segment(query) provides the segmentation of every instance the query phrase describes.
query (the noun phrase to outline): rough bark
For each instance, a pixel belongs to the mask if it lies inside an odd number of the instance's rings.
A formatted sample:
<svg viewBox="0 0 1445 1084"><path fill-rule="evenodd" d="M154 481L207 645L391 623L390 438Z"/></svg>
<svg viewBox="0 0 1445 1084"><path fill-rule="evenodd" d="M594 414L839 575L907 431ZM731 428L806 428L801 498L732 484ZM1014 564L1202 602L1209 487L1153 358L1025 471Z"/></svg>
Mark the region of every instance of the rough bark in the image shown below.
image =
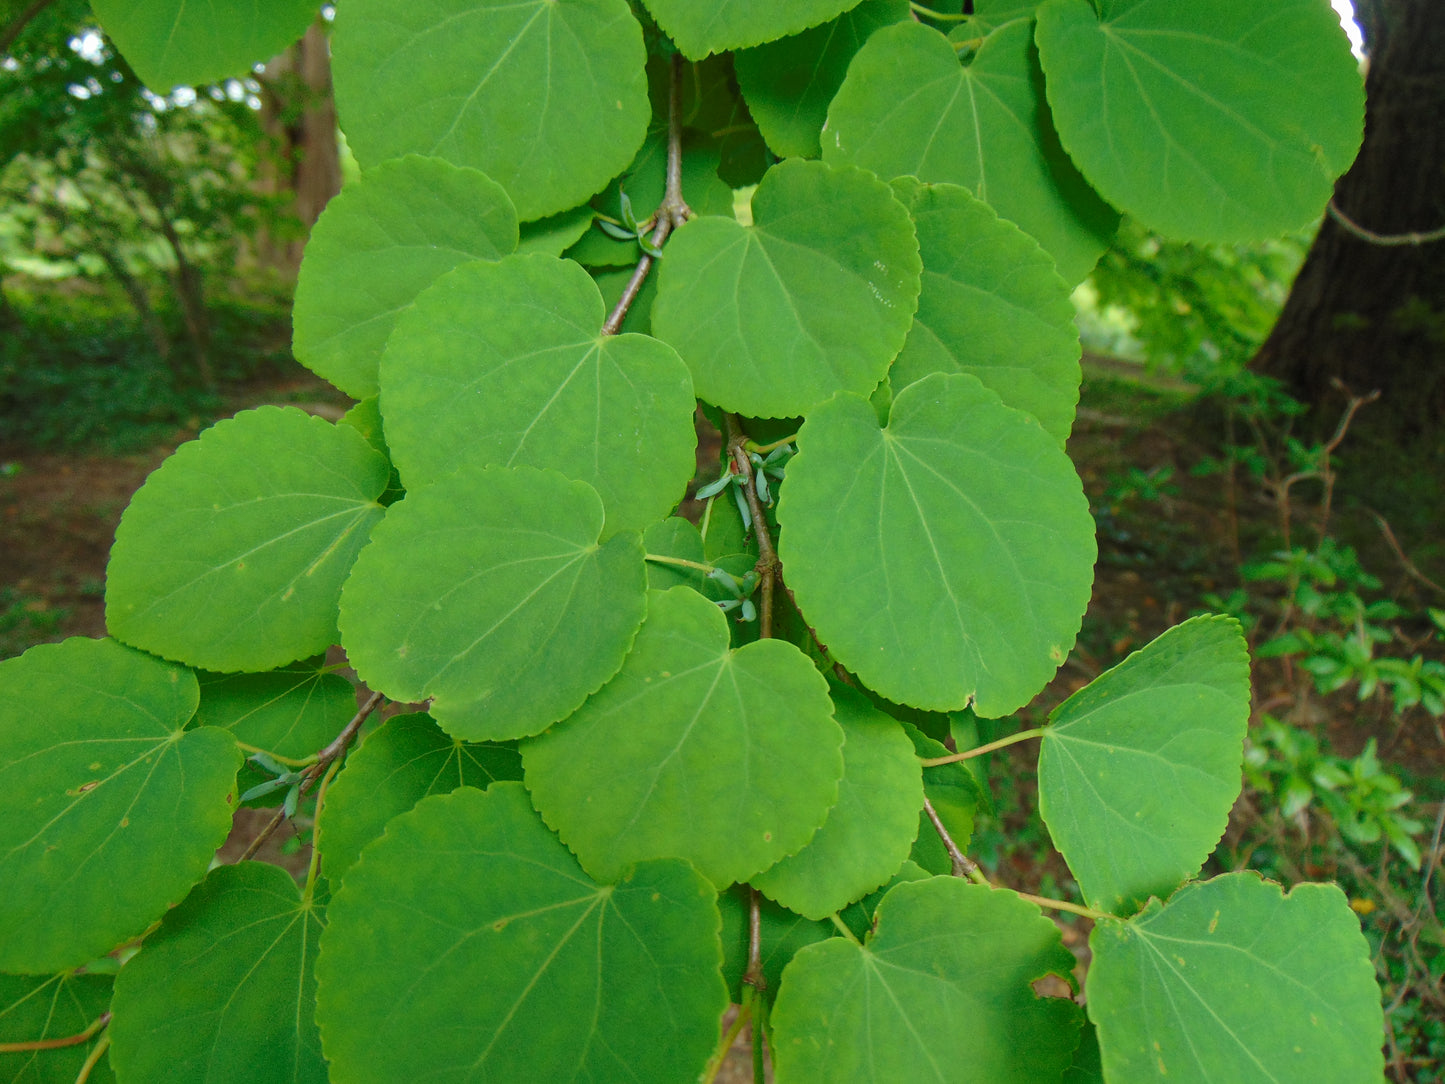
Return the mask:
<svg viewBox="0 0 1445 1084"><path fill-rule="evenodd" d="M1281 379L1296 397L1323 410L1315 411L1324 426L1343 400L1337 381L1359 395L1379 388L1382 404L1371 409L1412 434L1440 433L1445 415L1445 239L1438 234L1445 221L1445 6L1439 0L1354 0L1369 59L1365 137L1359 158L1336 186L1332 212L1324 220L1277 323L1253 363L1256 370Z"/></svg>

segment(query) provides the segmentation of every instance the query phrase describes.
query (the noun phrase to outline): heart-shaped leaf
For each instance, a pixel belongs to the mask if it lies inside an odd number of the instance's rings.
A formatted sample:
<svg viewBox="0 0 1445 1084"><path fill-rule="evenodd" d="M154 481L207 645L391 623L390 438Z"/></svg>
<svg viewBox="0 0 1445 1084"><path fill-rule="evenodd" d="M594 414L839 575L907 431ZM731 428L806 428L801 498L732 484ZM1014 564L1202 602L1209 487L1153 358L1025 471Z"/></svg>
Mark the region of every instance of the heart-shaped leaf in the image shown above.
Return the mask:
<svg viewBox="0 0 1445 1084"><path fill-rule="evenodd" d="M801 949L785 970L771 1018L778 1079L811 1082L869 1080L989 1082L993 1084L1028 1084L1059 1079L1075 1047L1081 1013L1069 998L1038 998L1030 984L1047 974L1068 975L1075 963L1053 923L1013 893L945 877L899 884L878 904L875 931L863 945L839 937Z"/></svg>
<svg viewBox="0 0 1445 1084"><path fill-rule="evenodd" d="M597 489L607 511L606 536L626 527L639 530L663 518L680 499L695 467L694 399L686 367L669 346L643 335L602 335L605 307L596 285L578 264L539 254L459 267L427 290L398 322L382 359L382 411L393 458L407 487L419 487L463 466L525 465L554 470Z"/></svg>
<svg viewBox="0 0 1445 1084"><path fill-rule="evenodd" d="M358 400L377 393L377 367L396 319L433 281L459 264L474 260L496 260L518 248L516 213L505 191L483 173L436 158L408 155L365 171L328 203L311 231L297 282L293 312L293 349L298 360Z"/></svg>
<svg viewBox="0 0 1445 1084"><path fill-rule="evenodd" d="M1048 97L1062 142L1087 177L1110 201L1153 229L1181 240L1235 241L1260 240L1315 223L1336 181L1352 162L1361 142L1364 104L1362 80L1335 11L1313 0L1276 0L1264 5L1243 0L1053 0L1039 7L1036 37L1048 80Z"/></svg>
<svg viewBox="0 0 1445 1084"><path fill-rule="evenodd" d="M1033 49L1030 22L1014 20L989 34L969 64L962 66L951 42L933 29L910 21L877 31L858 53L829 111L822 147L825 162L859 165L886 179L910 175L922 181L960 184L1034 237L1055 260L1062 278L1071 285L1082 280L1105 249L1117 226L1118 216L1088 186L1060 147L1045 103L1042 73Z"/></svg>
<svg viewBox="0 0 1445 1084"><path fill-rule="evenodd" d="M75 638L56 645L41 645L0 664L0 701L10 706L0 716L0 885L0 970L27 973L50 973L84 964L141 932L199 880L230 827L239 754L232 736L212 728L184 729L199 700L194 674L109 641Z"/></svg>
<svg viewBox="0 0 1445 1084"><path fill-rule="evenodd" d="M894 189L913 214L924 265L923 286L915 321L888 378L895 393L933 372L968 372L999 394L1005 404L1031 413L1062 445L1070 433L1080 386L1080 346L1069 289L1058 274L1053 260L1033 239L956 185L923 185L909 177L894 181Z"/></svg>
<svg viewBox="0 0 1445 1084"><path fill-rule="evenodd" d="M331 424L293 408L262 407L221 422L173 453L136 493L121 520L107 570L106 622L113 637L153 653L213 671L263 671L322 652L336 640L337 598L353 559L384 512L376 500L386 488L390 468L355 428Z"/></svg>
<svg viewBox="0 0 1445 1084"><path fill-rule="evenodd" d="M1222 1081L1377 1081L1383 1078L1381 1002L1367 943L1343 893L1335 885L1301 884L1288 893L1248 871L1182 887L1165 905L1155 900L1129 922L1097 922L1089 939L1093 957L1086 984L1090 1018L1096 1023L1105 1080L1165 1079L1193 1084Z"/></svg>
<svg viewBox="0 0 1445 1084"><path fill-rule="evenodd" d="M424 713L395 716L367 736L361 746L348 756L345 765L328 789L318 823L325 876L335 884L354 863L364 845L380 835L390 819L413 808L426 795L448 793L463 785L482 789L499 780L521 780L521 759L513 746L487 743L468 743L449 737Z"/></svg>
<svg viewBox="0 0 1445 1084"><path fill-rule="evenodd" d="M431 714L450 735L465 740L508 739L540 731L569 714L619 669L645 613L645 569L639 536L627 531L599 545L604 510L595 490L551 472L518 467L463 470L415 491L390 509L346 584L341 603L343 641L350 660L367 684L400 702L432 701Z"/></svg>
<svg viewBox="0 0 1445 1084"><path fill-rule="evenodd" d="M845 734L844 767L837 800L819 831L802 850L751 879L752 885L787 907L811 919L822 920L887 881L906 860L919 829L918 816L924 797L921 769L911 741L897 722L873 707L861 694L842 685L832 688L836 717Z"/></svg>
<svg viewBox="0 0 1445 1084"><path fill-rule="evenodd" d="M754 45L801 31L830 19L857 4L859 0L791 0L784 4L769 0L716 0L701 4L693 0L645 0L645 6L659 25L688 59L698 60L710 54Z"/></svg>
<svg viewBox="0 0 1445 1084"><path fill-rule="evenodd" d="M1093 528L1079 478L1056 440L1027 415L1005 406L972 375L936 373L904 389L894 401L887 428L880 428L872 405L857 396L841 395L812 413L803 427L778 507L780 556L799 607L835 657L882 697L930 710L956 710L971 704L981 716L1004 716L1029 701L1049 679L1074 640L1089 598L1094 556Z"/></svg>
<svg viewBox="0 0 1445 1084"><path fill-rule="evenodd" d="M153 91L165 96L177 85L213 84L227 77L249 76L253 65L269 60L301 36L318 17L315 0L231 0L224 4L191 4L184 0L93 0L93 12L128 63Z"/></svg>
<svg viewBox="0 0 1445 1084"><path fill-rule="evenodd" d="M793 158L770 169L752 198L753 225L747 228L731 218L701 216L680 229L668 245L652 315L654 334L675 347L692 372L698 397L724 409L762 418L801 415L840 389L866 395L881 380L907 334L917 302L921 264L912 222L887 185L863 172Z"/></svg>
<svg viewBox="0 0 1445 1084"><path fill-rule="evenodd" d="M329 1079L316 1027L314 965L322 924L320 909L302 895L289 873L276 866L249 862L215 868L180 905L166 915L159 930L147 937L142 953L126 964L116 982L110 1057L124 1080L212 1080L218 1065L238 1079L293 1084L324 1084Z"/></svg>
<svg viewBox="0 0 1445 1084"><path fill-rule="evenodd" d="M1052 837L1092 906L1120 913L1133 912L1152 896L1165 898L1186 878L1196 873L1221 836L1241 787L1242 745L1249 714L1250 692L1248 650L1234 618L1201 616L1174 627L1069 698L1052 712L1039 757L1039 805Z"/></svg>
<svg viewBox="0 0 1445 1084"><path fill-rule="evenodd" d="M524 222L550 215L580 204L626 167L643 140L650 115L641 29L625 0L423 0L398 5L392 0L351 0L339 9L332 38L335 97L350 147L364 167L410 153L433 155L486 172L506 189Z"/></svg>
<svg viewBox="0 0 1445 1084"><path fill-rule="evenodd" d="M541 813L594 876L609 881L635 860L681 856L719 886L748 879L809 842L838 796L843 741L823 679L797 647L779 640L761 640L731 651L726 620L715 605L687 587L652 594L646 621L619 674L567 720L522 747L526 782Z"/></svg>
<svg viewBox="0 0 1445 1084"><path fill-rule="evenodd" d="M534 813L520 784L499 782L484 793L468 788L425 799L365 850L331 903L317 970L322 1041L336 1077L360 1084L395 1084L396 1080L473 1078L501 1081L693 1080L699 1075L715 1043L727 997L720 972L719 920L714 890L682 861L646 862L614 886L594 883Z"/></svg>

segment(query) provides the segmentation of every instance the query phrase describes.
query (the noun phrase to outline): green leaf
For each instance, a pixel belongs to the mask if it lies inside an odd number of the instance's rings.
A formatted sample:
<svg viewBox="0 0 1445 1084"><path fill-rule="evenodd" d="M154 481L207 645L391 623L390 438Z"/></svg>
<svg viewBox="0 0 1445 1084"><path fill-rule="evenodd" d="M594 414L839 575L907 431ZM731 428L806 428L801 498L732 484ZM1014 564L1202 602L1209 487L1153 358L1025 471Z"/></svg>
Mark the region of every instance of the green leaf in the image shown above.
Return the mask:
<svg viewBox="0 0 1445 1084"><path fill-rule="evenodd" d="M391 717L348 756L345 765L328 789L317 827L323 855L323 872L333 884L343 878L367 843L380 836L390 819L413 808L425 796L449 792L463 785L482 789L499 780L521 780L522 772L518 752L510 746L487 743L466 743L447 736L426 714L416 713Z"/></svg>
<svg viewBox="0 0 1445 1084"><path fill-rule="evenodd" d="M318 966L320 1020L324 1046L336 1077L358 1084L386 1084L415 1079L483 1079L499 1081L692 1080L699 1074L717 1040L719 1018L728 1001L720 973L719 918L712 888L682 861L647 862L614 886L594 883L535 815L520 784L499 782L484 793L468 788L427 799L392 822L384 836L368 847L331 903Z"/></svg>
<svg viewBox="0 0 1445 1084"><path fill-rule="evenodd" d="M1054 0L1039 7L1037 41L1048 79L1048 96L1062 142L1087 177L1107 199L1154 230L1180 240L1213 241L1260 240L1316 223L1338 177L1351 165L1361 141L1364 104L1362 80L1336 13L1314 0L1280 0L1264 5L1247 0Z"/></svg>
<svg viewBox="0 0 1445 1084"><path fill-rule="evenodd" d="M228 77L250 77L252 65L267 61L298 39L317 18L316 0L230 0L226 3L189 4L186 0L92 0L93 13L132 68L152 90L164 96L177 84L194 85L214 83Z"/></svg>
<svg viewBox="0 0 1445 1084"><path fill-rule="evenodd" d="M1079 1045L1074 1053L1072 1063L1063 1078L1062 1084L1105 1084L1102 1069L1101 1058L1095 1025L1090 1021L1086 1020L1081 1031Z"/></svg>
<svg viewBox="0 0 1445 1084"><path fill-rule="evenodd" d="M973 833L976 815L980 807L988 808L989 801L986 792L966 762L957 761L922 768L923 791L958 848L966 850ZM932 874L944 875L952 872L952 858L925 809L917 813L917 836L911 852L911 860ZM930 759L949 755L950 750L908 722L901 722L902 728L911 740L916 757Z"/></svg>
<svg viewBox="0 0 1445 1084"><path fill-rule="evenodd" d="M1342 891L1334 885L1302 884L1288 894L1252 872L1240 872L1184 887L1164 905L1155 900L1129 922L1099 922L1089 938L1093 956L1086 983L1090 1018L1097 1024L1105 1080L1167 1079L1173 1082L1378 1081L1383 1078L1381 1005L1368 945Z"/></svg>
<svg viewBox="0 0 1445 1084"><path fill-rule="evenodd" d="M893 402L889 425L880 430L872 405L856 396L840 395L814 412L803 426L779 504L780 553L795 600L835 657L883 697L916 707L946 711L972 705L981 716L1003 716L1027 702L1048 681L1073 642L1089 599L1094 557L1093 526L1078 476L1056 441L1029 416L1005 406L971 374L932 375L904 389Z"/></svg>
<svg viewBox="0 0 1445 1084"><path fill-rule="evenodd" d="M798 852L753 878L750 883L781 904L811 919L823 920L887 881L906 860L919 829L918 813L923 801L922 773L911 742L898 723L873 707L859 692L838 685L832 689L836 717L846 736L843 752L844 767L837 800L817 834Z"/></svg>
<svg viewBox="0 0 1445 1084"><path fill-rule="evenodd" d="M1039 0L974 0L973 7L974 14L963 23L969 34L984 37L993 30L1009 22L1019 19L1032 20L1039 5Z"/></svg>
<svg viewBox="0 0 1445 1084"><path fill-rule="evenodd" d="M314 962L322 927L320 909L303 897L288 872L276 866L247 862L214 869L149 937L139 955L125 965L116 981L110 1057L123 1080L192 1082L230 1080L323 1084L328 1078L315 1022Z"/></svg>
<svg viewBox="0 0 1445 1084"><path fill-rule="evenodd" d="M0 974L0 1044L61 1039L83 1033L109 1009L112 983L111 976L62 974L30 977ZM0 1053L0 1079L10 1084L72 1084L102 1035L98 1034L87 1042L50 1050ZM109 1061L103 1057L88 1077L90 1084L111 1084L114 1078Z"/></svg>
<svg viewBox="0 0 1445 1084"><path fill-rule="evenodd" d="M849 62L874 30L910 17L907 0L865 0L835 19L794 36L773 40L735 54L734 66L743 95L771 150L780 157L817 157L821 152L820 133L827 116L828 106L843 81Z"/></svg>
<svg viewBox="0 0 1445 1084"><path fill-rule="evenodd" d="M698 61L709 54L755 45L798 32L833 18L857 4L859 0L790 0L786 4L772 0L716 0L702 4L694 0L644 0L646 8L683 54L690 59Z"/></svg>
<svg viewBox="0 0 1445 1084"><path fill-rule="evenodd" d="M322 660L310 660L270 672L255 674L200 674L200 700L193 724L229 730L239 742L288 758L301 759L316 753L334 738L356 712L356 688L339 674L324 672Z"/></svg>
<svg viewBox="0 0 1445 1084"><path fill-rule="evenodd" d="M692 372L698 397L725 409L760 418L801 415L840 389L866 395L878 383L905 340L917 302L921 264L912 223L888 187L864 172L793 159L771 167L752 199L753 226L745 227L732 218L698 217L680 229L669 243L653 312L653 332L676 348Z"/></svg>
<svg viewBox="0 0 1445 1084"><path fill-rule="evenodd" d="M111 634L121 641L162 656L214 671L266 670L322 652L336 640L336 607L341 585L356 554L383 513L377 501L387 484L389 466L353 427L334 425L293 408L262 407L221 422L180 448L141 486L121 519L107 571L106 620Z"/></svg>
<svg viewBox="0 0 1445 1084"><path fill-rule="evenodd" d="M536 253L554 256L559 256L584 235L592 224L595 216L591 207L584 204L547 217L524 224L520 229L517 253Z"/></svg>
<svg viewBox="0 0 1445 1084"><path fill-rule="evenodd" d="M619 669L645 613L645 569L639 537L628 531L598 545L604 510L594 490L553 473L518 467L461 470L434 484L412 491L390 511L357 562L341 598L343 641L352 664L369 686L400 702L432 701L431 714L450 735L465 740L507 739L537 732L568 715Z"/></svg>
<svg viewBox="0 0 1445 1084"><path fill-rule="evenodd" d="M293 349L298 360L356 399L377 394L377 367L396 319L438 277L460 264L474 260L496 260L518 248L517 214L503 188L478 170L458 167L438 158L409 155L366 170L328 203L312 230L297 280L293 313Z"/></svg>
<svg viewBox="0 0 1445 1084"><path fill-rule="evenodd" d="M1053 711L1043 737L1038 770L1040 812L1090 905L1122 914L1136 910L1152 896L1164 898L1199 869L1223 833L1241 786L1243 742L1249 716L1250 680L1247 648L1236 619L1205 615L1173 628L1079 691Z"/></svg>
<svg viewBox="0 0 1445 1084"><path fill-rule="evenodd" d="M759 900L759 958L766 986L762 993L770 1001L776 996L783 970L800 948L838 935L832 922L809 920L760 895ZM751 889L746 885L734 885L720 894L718 902L722 921L723 974L734 1003L741 1004L745 988L742 980L747 971L750 948L750 909Z"/></svg>
<svg viewBox="0 0 1445 1084"><path fill-rule="evenodd" d="M1010 892L967 883L955 878L935 878L896 885L877 907L875 932L863 946L838 938L800 950L786 969L771 1017L775 1063L779 1079L803 1082L870 1080L987 1082L993 1084L1027 1084L1060 1079L1075 1046L1081 1013L1070 999L1037 997L1029 984L1049 973L1068 976L1076 961L1061 944L1058 928L1034 907Z"/></svg>
<svg viewBox="0 0 1445 1084"><path fill-rule="evenodd" d="M364 166L416 151L482 170L503 186L525 222L575 207L624 169L643 140L650 115L641 31L625 0L419 0L399 6L392 0L352 0L340 8L333 33L335 98L350 147Z"/></svg>
<svg viewBox="0 0 1445 1084"><path fill-rule="evenodd" d="M843 741L823 679L797 647L775 639L758 641L730 651L726 619L714 605L686 587L651 595L647 620L619 674L567 720L522 747L526 781L540 812L595 877L610 881L631 862L660 857L684 857L719 887L749 878L803 847L823 822L838 793Z"/></svg>
<svg viewBox="0 0 1445 1084"><path fill-rule="evenodd" d="M674 516L654 524L645 531L643 538L646 554L670 557L701 563L705 562L703 542L697 527L687 520ZM705 573L701 570L649 560L647 567L649 589L665 590L675 586L686 586L700 592L704 590Z"/></svg>
<svg viewBox="0 0 1445 1084"><path fill-rule="evenodd" d="M458 267L426 291L397 323L381 365L381 407L394 460L408 489L432 482L461 466L524 465L554 470L596 488L608 513L604 537L626 527L639 530L666 516L682 497L695 466L694 399L686 367L669 346L643 335L602 335L605 312L597 286L579 265L542 254Z"/></svg>
<svg viewBox="0 0 1445 1084"><path fill-rule="evenodd" d="M1035 238L1055 260L1062 278L1071 285L1082 280L1108 245L1119 218L1082 179L1057 142L1044 98L1043 76L1033 49L1030 23L1016 20L991 33L968 66L962 66L949 40L931 28L910 21L878 30L858 53L829 111L822 153L827 163L859 165L887 179L908 175L923 181L962 185Z"/></svg>
<svg viewBox="0 0 1445 1084"><path fill-rule="evenodd" d="M0 701L11 707L0 715L0 885L0 970L45 974L84 964L143 931L199 879L230 828L239 755L231 736L211 728L184 730L199 701L196 680L190 672L108 641L77 639L36 647L0 665Z"/></svg>
<svg viewBox="0 0 1445 1084"><path fill-rule="evenodd" d="M933 372L968 372L999 394L1005 404L1032 414L1062 445L1070 433L1080 387L1080 347L1068 285L1058 276L1053 259L1031 238L960 187L945 184L923 185L911 178L899 178L893 189L913 214L924 264L923 287L914 324L888 378L895 393Z"/></svg>

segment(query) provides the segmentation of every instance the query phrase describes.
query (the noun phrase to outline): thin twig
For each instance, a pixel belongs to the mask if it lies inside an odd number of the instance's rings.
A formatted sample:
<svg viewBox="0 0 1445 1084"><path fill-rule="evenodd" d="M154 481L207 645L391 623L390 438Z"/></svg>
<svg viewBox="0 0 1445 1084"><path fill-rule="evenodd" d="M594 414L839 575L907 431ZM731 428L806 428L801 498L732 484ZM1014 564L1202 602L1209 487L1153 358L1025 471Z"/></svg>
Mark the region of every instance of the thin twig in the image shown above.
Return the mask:
<svg viewBox="0 0 1445 1084"><path fill-rule="evenodd" d="M107 1030L85 1060L75 1079L75 1084L87 1084L92 1072L110 1046L110 1032Z"/></svg>
<svg viewBox="0 0 1445 1084"><path fill-rule="evenodd" d="M1420 583L1431 588L1440 594L1445 595L1445 587L1425 575L1406 555L1387 521L1377 512L1371 509L1370 512L1388 543L1407 574Z"/></svg>
<svg viewBox="0 0 1445 1084"><path fill-rule="evenodd" d="M943 842L951 860L953 876L971 878L980 871L978 866L962 852L950 835L930 800L925 796L923 806L925 812Z"/></svg>
<svg viewBox="0 0 1445 1084"><path fill-rule="evenodd" d="M761 962L761 923L760 894L757 889L749 887L749 951L747 968L742 978L742 983L760 992L767 988Z"/></svg>
<svg viewBox="0 0 1445 1084"><path fill-rule="evenodd" d="M753 469L747 448L748 438L737 415L725 412L725 447L735 473L742 478L742 488L751 516L759 551L759 559L755 567L759 577L760 604L759 609L759 638L771 638L772 632L773 600L775 583L781 566L774 548L763 505L757 494Z"/></svg>
<svg viewBox="0 0 1445 1084"><path fill-rule="evenodd" d="M669 125L665 190L664 196L653 217L654 227L650 240L652 250L659 251L671 233L694 215L683 197L681 177L682 142L681 94L683 57L674 53L671 63L669 91ZM641 290L657 258L644 251L618 301L602 326L602 335L614 335L618 333L627 314Z"/></svg>
<svg viewBox="0 0 1445 1084"><path fill-rule="evenodd" d="M1358 239L1374 245L1390 247L1407 245L1416 246L1445 240L1445 226L1429 231L1411 231L1395 234L1381 234L1361 226L1341 210L1332 198L1327 207L1328 214L1349 233Z"/></svg>
<svg viewBox="0 0 1445 1084"><path fill-rule="evenodd" d="M335 739L317 754L316 762L307 769L301 782L298 797L303 797L326 773L330 766L344 754L363 724L384 698L380 692L373 692ZM243 862L252 858L286 818L284 805L267 824L247 848L238 861Z"/></svg>

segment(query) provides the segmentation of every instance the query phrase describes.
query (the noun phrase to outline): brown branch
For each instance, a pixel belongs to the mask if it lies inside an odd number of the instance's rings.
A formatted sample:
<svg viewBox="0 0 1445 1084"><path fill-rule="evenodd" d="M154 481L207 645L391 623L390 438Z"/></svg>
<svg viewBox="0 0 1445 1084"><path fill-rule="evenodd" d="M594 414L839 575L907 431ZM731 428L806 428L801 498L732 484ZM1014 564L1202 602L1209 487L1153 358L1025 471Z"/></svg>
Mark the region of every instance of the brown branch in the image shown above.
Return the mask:
<svg viewBox="0 0 1445 1084"><path fill-rule="evenodd" d="M973 879L979 871L977 864L967 857L953 840L931 802L925 796L923 807L926 814L942 840L951 859L953 876Z"/></svg>
<svg viewBox="0 0 1445 1084"><path fill-rule="evenodd" d="M1370 512L1388 543L1407 574L1421 584L1429 587L1445 596L1445 587L1425 575L1406 555L1387 521L1377 512L1370 508Z"/></svg>
<svg viewBox="0 0 1445 1084"><path fill-rule="evenodd" d="M303 797L324 776L331 764L343 756L366 720L379 705L383 698L383 693L373 692L335 739L317 754L317 759L306 771L297 797ZM263 828L237 861L242 863L252 858L286 818L284 805Z"/></svg>
<svg viewBox="0 0 1445 1084"><path fill-rule="evenodd" d="M760 895L757 889L749 887L749 944L748 963L741 982L751 987L760 994L767 988L761 961L761 930Z"/></svg>
<svg viewBox="0 0 1445 1084"><path fill-rule="evenodd" d="M669 123L665 194L653 216L654 227L650 239L651 247L659 252L672 231L684 224L693 214L682 194L681 170L682 148L681 92L683 57L675 53L671 60L669 102ZM639 260L618 301L602 326L602 335L614 335L618 333L627 314L642 288L657 258L645 252Z"/></svg>
<svg viewBox="0 0 1445 1084"><path fill-rule="evenodd" d="M18 38L28 24L47 7L51 4L54 0L32 0L29 6L0 31L0 54L4 53Z"/></svg>
<svg viewBox="0 0 1445 1084"><path fill-rule="evenodd" d="M748 438L736 414L725 413L725 447L734 472L742 478L742 488L753 523L755 537L758 543L759 559L755 567L759 577L760 604L759 609L759 636L765 639L771 637L774 588L781 566L773 545L763 505L757 494L753 468L747 448Z"/></svg>

